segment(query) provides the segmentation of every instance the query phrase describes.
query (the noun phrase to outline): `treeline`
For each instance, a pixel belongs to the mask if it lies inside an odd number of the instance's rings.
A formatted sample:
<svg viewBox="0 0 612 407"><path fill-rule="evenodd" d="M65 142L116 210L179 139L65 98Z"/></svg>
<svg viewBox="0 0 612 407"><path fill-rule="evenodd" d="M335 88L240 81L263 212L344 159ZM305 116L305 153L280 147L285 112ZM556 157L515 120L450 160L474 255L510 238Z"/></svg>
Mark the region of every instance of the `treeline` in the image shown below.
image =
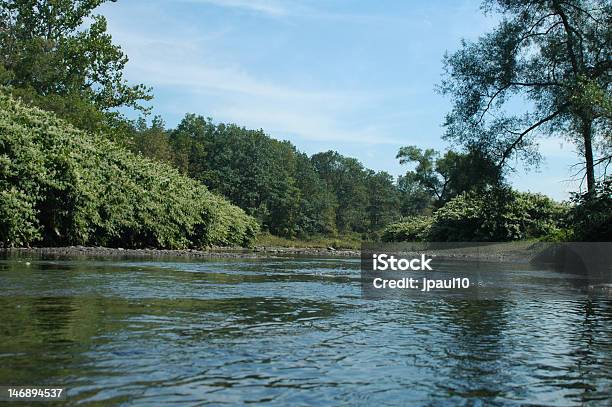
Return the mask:
<svg viewBox="0 0 612 407"><path fill-rule="evenodd" d="M391 175L383 171L378 172L365 168L358 160L330 151L316 154L310 157L296 149L290 142L276 140L265 134L263 130L251 130L232 124L216 124L210 119L188 113L175 129L165 129L160 117L155 117L149 127L142 119L135 125L131 147L134 151L154 159L171 163L183 173L201 182L212 190L221 194L259 220L263 228L273 234L285 237L303 237L317 235L359 234L366 238L376 237L384 226L402 216L401 193Z"/></svg>
<svg viewBox="0 0 612 407"><path fill-rule="evenodd" d="M0 0L0 85L4 94L0 100L0 241L3 245L52 244L91 244L168 247L197 247L216 244L250 245L258 228L279 236L295 237L351 235L358 239L419 240L506 240L532 238L612 240L612 182L605 169L612 160L610 152L611 104L609 50L610 24L611 8L596 7L596 2L585 1L585 8L529 0L517 5L491 0L485 3L498 6L507 19L493 33L445 58L446 74L440 90L453 98L453 108L446 119L446 139L453 141L456 151L439 152L410 145L400 149L396 158L409 169L395 181L390 174L366 169L358 160L330 151L307 156L289 142L272 139L261 130L251 130L232 124L219 124L201 116L189 114L173 129L167 129L161 119L131 121L120 112L130 108L146 117L149 109L142 104L152 98L150 89L141 84L129 85L122 74L129 58L112 42L104 17L92 13L104 0ZM570 205L560 205L543 196L514 192L505 181L511 159L518 158L529 164L539 161L535 136L541 134L570 136L583 157L588 193L575 195ZM515 94L527 95L535 110L527 115L506 118L502 105ZM571 34L582 39L570 45L564 38ZM566 78L557 82L539 77L545 72L547 78ZM595 167L601 168L601 177L596 178ZM575 66L568 62L578 55ZM45 114L31 106L54 113Z"/></svg>
<svg viewBox="0 0 612 407"><path fill-rule="evenodd" d="M559 204L544 196L513 191L506 183L503 171L490 156L473 147L464 152L448 151L443 154L435 150L408 146L400 148L396 158L410 169L396 180L386 172L376 172L366 168L357 160L332 151L315 154L310 157L298 151L291 143L270 138L261 130L250 130L231 124L216 124L210 119L188 113L175 129L166 129L161 118L155 117L149 127L142 118L133 130L132 149L152 159L169 162L185 174L201 182L212 190L225 196L257 219L265 230L275 235L292 238L319 235L331 236L352 234L370 240L512 240L531 238L560 238L567 228L568 206Z"/></svg>

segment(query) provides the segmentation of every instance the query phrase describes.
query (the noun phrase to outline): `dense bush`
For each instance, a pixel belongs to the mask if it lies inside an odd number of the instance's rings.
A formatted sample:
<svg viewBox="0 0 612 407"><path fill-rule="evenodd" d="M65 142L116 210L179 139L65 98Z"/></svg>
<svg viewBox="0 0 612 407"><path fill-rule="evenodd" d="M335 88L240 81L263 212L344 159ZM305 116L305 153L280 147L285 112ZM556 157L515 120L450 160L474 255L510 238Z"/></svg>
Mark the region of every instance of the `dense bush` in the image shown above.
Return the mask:
<svg viewBox="0 0 612 407"><path fill-rule="evenodd" d="M386 242L417 241L426 240L432 224L432 217L422 216L416 216L399 222L390 224L384 230L382 234L381 239Z"/></svg>
<svg viewBox="0 0 612 407"><path fill-rule="evenodd" d="M19 246L32 244L61 245L73 244L136 247L181 248L215 245L248 245L258 230L255 220L224 199L212 193L198 182L181 175L170 166L133 155L112 142L100 137L96 138L76 129L50 114L34 108L28 108L8 96L2 91L0 97L0 246Z"/></svg>
<svg viewBox="0 0 612 407"><path fill-rule="evenodd" d="M612 177L608 177L604 181L597 183L594 191L590 193L580 194L575 194L572 198L572 202L576 205L570 210L569 221L573 230L573 234L572 239L582 241L612 241Z"/></svg>
<svg viewBox="0 0 612 407"><path fill-rule="evenodd" d="M415 218L410 221L389 225L382 238L388 241L420 240L433 241L504 241L543 237L556 234L564 225L567 208L540 194L524 193L514 191L509 188L495 188L480 193L472 192L462 194L452 199L433 214L432 218Z"/></svg>
<svg viewBox="0 0 612 407"><path fill-rule="evenodd" d="M560 226L567 209L541 194L523 193L506 188L495 188L479 194L475 193L463 194L450 201L435 213L433 225L429 234L430 240L439 241L506 241L540 237L555 233Z"/></svg>

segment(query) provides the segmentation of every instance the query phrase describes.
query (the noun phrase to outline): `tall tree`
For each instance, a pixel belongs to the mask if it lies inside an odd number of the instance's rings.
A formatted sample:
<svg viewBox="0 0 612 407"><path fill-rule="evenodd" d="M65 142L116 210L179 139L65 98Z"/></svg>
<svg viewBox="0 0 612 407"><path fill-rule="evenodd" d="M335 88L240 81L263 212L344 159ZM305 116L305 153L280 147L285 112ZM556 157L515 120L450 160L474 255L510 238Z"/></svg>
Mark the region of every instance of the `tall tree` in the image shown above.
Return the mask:
<svg viewBox="0 0 612 407"><path fill-rule="evenodd" d="M402 165L416 164L414 169L409 171L399 180L400 188L409 194L403 196L413 199L418 198L423 199L422 191L429 194L429 200L434 202L435 206L439 207L454 197L464 192L473 190L478 191L490 186L499 185L503 180L502 174L499 168L492 159L484 155L482 151L472 148L464 153L449 151L442 156L435 149L427 149L423 150L415 146L405 146L400 149L396 157ZM426 208L427 199L416 207Z"/></svg>
<svg viewBox="0 0 612 407"><path fill-rule="evenodd" d="M137 119L135 127L132 146L132 150L137 153L141 154L145 157L168 163L173 163L173 152L170 143L168 133L165 129L165 124L160 116L155 116L152 120L150 128L144 118Z"/></svg>
<svg viewBox="0 0 612 407"><path fill-rule="evenodd" d="M319 176L315 170L308 156L303 153L296 152L295 156L296 162L294 178L300 193L300 202L299 215L296 220L296 229L298 235L304 236L321 234L326 235L333 235L337 234L336 223L336 211L337 203L335 195L330 191L325 182Z"/></svg>
<svg viewBox="0 0 612 407"><path fill-rule="evenodd" d="M170 140L174 153L174 159L177 166L192 178L199 180L212 190L220 193L258 219L267 230L275 234L291 237L298 233L296 226L300 205L300 193L294 177L296 165L296 152L293 145L270 138L261 130L250 130L231 124L214 124L211 119L188 113L175 130L171 132Z"/></svg>
<svg viewBox="0 0 612 407"><path fill-rule="evenodd" d="M537 137L547 135L564 136L574 142L583 158L584 169L589 192L594 189L596 178L595 166L611 160L610 121L612 117L610 87L612 76L612 3L608 0L486 0L483 7L486 13L498 13L502 18L496 29L473 42L462 41L462 48L444 58L446 72L440 88L443 94L452 96L453 108L446 118L447 138L485 150L496 158L497 164L502 168L513 157L525 159L527 164L537 163L541 157L537 148ZM522 111L516 106L526 106L526 111Z"/></svg>
<svg viewBox="0 0 612 407"><path fill-rule="evenodd" d="M128 59L119 46L113 44L111 36L107 31L107 22L103 16L92 14L97 7L108 0L0 0L0 79L4 85L10 86L16 94L27 100L64 116L80 127L87 127L89 121L78 118L86 114L93 119L102 119L100 115L95 116L95 111L109 113L106 117L117 118L110 112L117 108L127 107L145 110L141 102L151 99L150 90L143 85L129 85L122 74ZM80 111L77 115L71 114L71 109Z"/></svg>
<svg viewBox="0 0 612 407"><path fill-rule="evenodd" d="M311 161L315 169L331 191L335 194L338 207L336 211L336 224L340 232L367 232L369 228L367 209L369 201L369 191L366 183L367 174L362 164L356 159L343 156L335 151L328 151L312 155Z"/></svg>
<svg viewBox="0 0 612 407"><path fill-rule="evenodd" d="M376 172L369 170L367 172L366 184L368 189L368 195L369 201L366 210L368 217L368 227L371 232L379 231L392 222L397 221L400 216L399 194L392 175L384 171Z"/></svg>

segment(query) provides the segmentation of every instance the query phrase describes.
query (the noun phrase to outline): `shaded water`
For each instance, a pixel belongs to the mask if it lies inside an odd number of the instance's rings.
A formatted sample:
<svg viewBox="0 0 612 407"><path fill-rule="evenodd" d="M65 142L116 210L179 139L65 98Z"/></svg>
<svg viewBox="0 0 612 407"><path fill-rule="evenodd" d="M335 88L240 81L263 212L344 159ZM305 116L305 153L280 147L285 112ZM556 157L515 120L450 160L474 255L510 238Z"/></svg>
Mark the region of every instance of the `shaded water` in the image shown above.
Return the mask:
<svg viewBox="0 0 612 407"><path fill-rule="evenodd" d="M587 293L556 272L506 265L479 266L511 279L517 290L495 300L414 299L370 301L361 299L358 259L296 259L185 261L28 260L0 260L0 385L54 385L68 388L68 405L167 405L237 404L263 402L273 405L413 405L480 404L609 405L612 392L612 299ZM469 270L465 263L446 264L446 270ZM521 294L521 286L529 287L529 293Z"/></svg>

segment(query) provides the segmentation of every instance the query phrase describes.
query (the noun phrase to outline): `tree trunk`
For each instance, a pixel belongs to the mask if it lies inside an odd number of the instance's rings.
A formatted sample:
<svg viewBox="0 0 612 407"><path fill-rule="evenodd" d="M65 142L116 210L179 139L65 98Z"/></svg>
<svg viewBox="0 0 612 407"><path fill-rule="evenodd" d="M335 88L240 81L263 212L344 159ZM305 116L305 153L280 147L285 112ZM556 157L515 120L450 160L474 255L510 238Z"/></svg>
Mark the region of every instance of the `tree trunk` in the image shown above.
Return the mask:
<svg viewBox="0 0 612 407"><path fill-rule="evenodd" d="M595 188L595 182L594 165L592 145L592 121L588 118L583 117L582 122L582 134L584 142L584 152L586 164L586 170L587 186L588 192L593 192Z"/></svg>

